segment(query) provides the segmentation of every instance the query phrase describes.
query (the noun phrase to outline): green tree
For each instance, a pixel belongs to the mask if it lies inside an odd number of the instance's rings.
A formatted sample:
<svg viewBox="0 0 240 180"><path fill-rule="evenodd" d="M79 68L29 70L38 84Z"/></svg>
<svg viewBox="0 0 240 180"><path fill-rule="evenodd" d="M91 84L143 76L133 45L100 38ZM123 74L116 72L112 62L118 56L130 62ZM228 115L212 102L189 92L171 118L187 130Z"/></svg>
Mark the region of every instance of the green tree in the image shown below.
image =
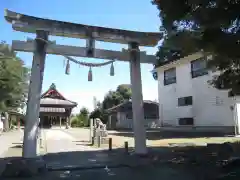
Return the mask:
<svg viewBox="0 0 240 180"><path fill-rule="evenodd" d="M92 119L100 118L101 120L102 116L101 118L102 114L101 109L99 108L95 109L90 113L90 114L89 118Z"/></svg>
<svg viewBox="0 0 240 180"><path fill-rule="evenodd" d="M71 117L71 126L74 127L85 127L89 126L89 110L87 108L83 107L82 109L81 107L79 114L76 115Z"/></svg>
<svg viewBox="0 0 240 180"><path fill-rule="evenodd" d="M131 93L131 88L129 84L122 84L118 86L116 90L116 92L117 92L121 95L124 100L128 100L131 99L132 91Z"/></svg>
<svg viewBox="0 0 240 180"><path fill-rule="evenodd" d="M4 113L3 113L6 119L4 122L4 130L8 130L9 127L8 116L7 110L18 110L18 108L23 108L25 105L27 97L28 84L29 74L29 70L26 66L25 68L23 61L18 58L15 52L11 50L10 46L8 46L5 42L1 42L0 45L0 112L6 112Z"/></svg>
<svg viewBox="0 0 240 180"><path fill-rule="evenodd" d="M85 107L84 107L80 109L80 113L78 114L82 114L82 115L87 117L88 115L89 117L89 110Z"/></svg>
<svg viewBox="0 0 240 180"><path fill-rule="evenodd" d="M103 101L102 104L102 109L108 109L114 106L119 104L124 101L124 100L120 93L115 91L109 91L105 96Z"/></svg>
<svg viewBox="0 0 240 180"><path fill-rule="evenodd" d="M110 91L106 94L102 103L98 102L98 107L90 113L90 118L99 118L101 119L103 123L107 123L108 117L107 113L104 111L115 106L127 100L130 100L132 94L131 91L130 85L126 84L120 84L116 89L116 91Z"/></svg>
<svg viewBox="0 0 240 180"><path fill-rule="evenodd" d="M223 89L229 89L234 94L240 94L240 53L239 49L240 39L240 20L239 18L240 0L177 0L179 1L171 0L154 0L153 3L158 7L160 14L160 18L162 22L161 30L165 33L164 41L157 54L159 61L163 61L167 59L181 57L197 51L203 51L204 53L212 55L213 59L209 63L209 67L214 66L221 74L213 79L212 83L216 88Z"/></svg>
<svg viewBox="0 0 240 180"><path fill-rule="evenodd" d="M26 66L25 68L23 61L22 61L17 57L15 51L14 53L6 43L2 42L0 45L0 109L1 111L5 111L9 109L13 109L16 110L17 108L21 108L25 105L27 96L28 83L29 75L29 70Z"/></svg>
<svg viewBox="0 0 240 180"><path fill-rule="evenodd" d="M116 88L116 91L110 91L106 94L102 103L102 109L104 109L105 110L117 105L127 100L130 100L132 94L131 91L130 85L124 84L120 85Z"/></svg>
<svg viewBox="0 0 240 180"><path fill-rule="evenodd" d="M86 127L89 126L89 110L85 107L84 107L80 109L79 117L80 123L81 121L82 126Z"/></svg>
<svg viewBox="0 0 240 180"><path fill-rule="evenodd" d="M107 123L108 117L107 113L101 108L97 108L95 109L91 112L89 117L90 119L94 119L98 118L102 120L101 121L105 124Z"/></svg>

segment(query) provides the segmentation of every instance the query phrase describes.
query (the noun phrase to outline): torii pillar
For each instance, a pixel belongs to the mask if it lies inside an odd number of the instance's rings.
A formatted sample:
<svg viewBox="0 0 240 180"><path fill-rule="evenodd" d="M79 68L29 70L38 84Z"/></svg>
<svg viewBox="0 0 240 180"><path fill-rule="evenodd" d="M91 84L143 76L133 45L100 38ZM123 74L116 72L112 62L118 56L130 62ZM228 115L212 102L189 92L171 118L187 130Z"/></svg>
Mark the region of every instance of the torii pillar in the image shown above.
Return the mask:
<svg viewBox="0 0 240 180"><path fill-rule="evenodd" d="M43 77L45 61L46 52L46 48L47 44L43 40L39 40L41 39L48 40L48 36L47 32L43 31L37 31L36 34L35 45L35 49L32 64L30 83L29 87L28 100L26 114L24 135L23 152L23 157L26 158L35 158L37 155L37 137L39 121L38 122L39 117L40 99L41 94Z"/></svg>
<svg viewBox="0 0 240 180"><path fill-rule="evenodd" d="M139 52L140 52L138 43L131 43L129 44L130 58L130 77L131 81L132 99L133 122L134 136L135 142L134 140L135 146L135 153L138 154L145 154L147 153L146 142L146 134L144 114L143 104L142 87L140 60Z"/></svg>

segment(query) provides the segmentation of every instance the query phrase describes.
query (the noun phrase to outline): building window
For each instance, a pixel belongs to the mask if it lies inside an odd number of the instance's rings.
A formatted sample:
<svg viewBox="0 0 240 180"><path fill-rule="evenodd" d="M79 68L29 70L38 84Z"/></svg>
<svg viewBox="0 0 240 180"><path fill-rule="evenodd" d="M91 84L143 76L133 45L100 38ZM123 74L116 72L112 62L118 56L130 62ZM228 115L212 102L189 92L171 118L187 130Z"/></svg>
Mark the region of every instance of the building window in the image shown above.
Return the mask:
<svg viewBox="0 0 240 180"><path fill-rule="evenodd" d="M178 106L188 106L193 104L192 96L187 96L189 97L184 97L178 98Z"/></svg>
<svg viewBox="0 0 240 180"><path fill-rule="evenodd" d="M179 122L178 120L179 125L194 125L194 119L192 118L179 118Z"/></svg>
<svg viewBox="0 0 240 180"><path fill-rule="evenodd" d="M193 61L191 61L191 70L192 78L199 77L197 76L202 76L208 74L207 63L207 61L203 58L198 59Z"/></svg>
<svg viewBox="0 0 240 180"><path fill-rule="evenodd" d="M176 83L176 68L171 68L171 69L164 71L164 85L168 85L171 84Z"/></svg>

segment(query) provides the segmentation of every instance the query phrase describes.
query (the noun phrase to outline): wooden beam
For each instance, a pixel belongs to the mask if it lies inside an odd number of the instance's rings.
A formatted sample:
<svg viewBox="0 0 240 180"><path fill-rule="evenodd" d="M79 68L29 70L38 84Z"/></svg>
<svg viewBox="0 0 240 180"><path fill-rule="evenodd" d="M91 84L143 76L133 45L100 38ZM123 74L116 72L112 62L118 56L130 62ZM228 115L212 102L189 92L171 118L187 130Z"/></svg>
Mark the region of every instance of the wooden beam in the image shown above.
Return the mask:
<svg viewBox="0 0 240 180"><path fill-rule="evenodd" d="M63 45L49 44L46 51L49 54L62 55L80 57L87 57L87 48L83 47L71 46ZM123 61L130 61L130 53L126 50L120 51L116 51L100 49L94 49L94 53L93 58ZM16 51L30 52L34 52L34 42L18 41L13 40L12 45L12 49ZM154 64L156 63L156 57L153 55L147 55L146 52L140 52L140 61L141 63Z"/></svg>

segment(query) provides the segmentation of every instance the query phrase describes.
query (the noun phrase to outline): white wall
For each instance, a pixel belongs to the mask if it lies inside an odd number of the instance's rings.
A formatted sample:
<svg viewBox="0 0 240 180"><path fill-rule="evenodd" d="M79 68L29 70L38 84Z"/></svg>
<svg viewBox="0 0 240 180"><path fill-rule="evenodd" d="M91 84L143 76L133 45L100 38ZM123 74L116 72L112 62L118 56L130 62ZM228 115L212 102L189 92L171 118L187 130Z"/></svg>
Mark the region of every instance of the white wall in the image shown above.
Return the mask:
<svg viewBox="0 0 240 180"><path fill-rule="evenodd" d="M192 81L193 87L193 109L196 120L196 126L234 126L235 122L234 124L233 112L231 109L231 107L234 103L232 98L228 97L228 93L229 92L220 90L222 91L216 89L210 85L209 85L208 81L212 79L212 74L210 71L209 75L201 76L193 79Z"/></svg>
<svg viewBox="0 0 240 180"><path fill-rule="evenodd" d="M176 113L175 113L177 109L176 88L176 84L169 85L164 87L164 76L163 74L159 74L158 76L158 80L159 100L159 109L160 113L159 115L161 123L162 124L176 125L176 117L177 119ZM174 113L171 112L175 111L174 112ZM165 88L162 88L163 87Z"/></svg>
<svg viewBox="0 0 240 180"><path fill-rule="evenodd" d="M158 68L158 83L159 97L160 109L159 107L160 121L164 125L178 126L178 118L189 117L193 117L194 119L195 126L234 126L233 112L230 107L234 104L232 98L229 98L227 92L218 90L209 85L208 80L211 80L213 73L211 72L207 75L192 78L191 73L191 65L190 61L193 60L198 59L199 56L195 56L198 58L180 60L176 63L163 67ZM164 86L164 70L168 69L176 66L176 75L177 83ZM193 106L184 106L178 107L178 98L188 96L193 96Z"/></svg>
<svg viewBox="0 0 240 180"><path fill-rule="evenodd" d="M129 129L133 128L133 119L127 119L125 113L121 112L118 112L117 115L118 120L116 126L118 128L131 128ZM156 128L157 124L159 120L157 119L145 119L145 124L146 128Z"/></svg>
<svg viewBox="0 0 240 180"><path fill-rule="evenodd" d="M117 114L117 120L116 127L119 128L131 128L132 126L131 122L126 119L126 117L125 113L119 112Z"/></svg>

